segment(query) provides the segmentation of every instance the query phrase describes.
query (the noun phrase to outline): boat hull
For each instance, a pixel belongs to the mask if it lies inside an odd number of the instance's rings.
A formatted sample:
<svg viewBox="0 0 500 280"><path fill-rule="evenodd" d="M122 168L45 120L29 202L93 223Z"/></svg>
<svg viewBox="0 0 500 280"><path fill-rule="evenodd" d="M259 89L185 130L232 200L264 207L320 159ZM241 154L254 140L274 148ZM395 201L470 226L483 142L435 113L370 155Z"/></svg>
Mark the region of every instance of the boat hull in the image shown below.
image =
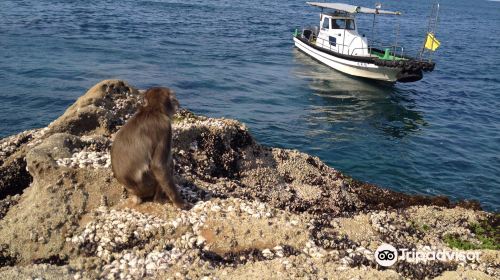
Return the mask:
<svg viewBox="0 0 500 280"><path fill-rule="evenodd" d="M295 46L300 50L324 64L338 71L354 76L377 80L389 82L394 82L398 81L398 75L402 70L398 68L378 66L372 63L354 61L334 56L313 47L305 43L296 37L294 37Z"/></svg>

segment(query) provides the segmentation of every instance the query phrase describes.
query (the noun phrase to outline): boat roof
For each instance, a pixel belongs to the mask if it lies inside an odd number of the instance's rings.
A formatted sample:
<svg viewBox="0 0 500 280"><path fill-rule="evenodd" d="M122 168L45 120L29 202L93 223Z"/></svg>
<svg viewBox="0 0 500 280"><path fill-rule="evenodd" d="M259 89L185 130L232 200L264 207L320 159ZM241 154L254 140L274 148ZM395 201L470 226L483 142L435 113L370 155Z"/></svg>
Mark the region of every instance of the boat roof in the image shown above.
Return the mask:
<svg viewBox="0 0 500 280"><path fill-rule="evenodd" d="M353 14L357 13L374 14L382 14L397 15L401 15L401 13L397 11L391 11L376 9L369 8L358 6L341 3L334 3L314 2L306 2L308 5L324 8L332 9L340 11L342 11Z"/></svg>

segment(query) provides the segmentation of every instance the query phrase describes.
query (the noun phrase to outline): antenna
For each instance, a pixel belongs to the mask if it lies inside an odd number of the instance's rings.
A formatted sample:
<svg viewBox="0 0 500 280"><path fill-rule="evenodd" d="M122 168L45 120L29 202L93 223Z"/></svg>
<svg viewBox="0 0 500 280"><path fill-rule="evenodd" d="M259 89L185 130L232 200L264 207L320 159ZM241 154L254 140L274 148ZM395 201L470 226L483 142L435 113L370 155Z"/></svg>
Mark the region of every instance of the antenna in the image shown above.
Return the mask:
<svg viewBox="0 0 500 280"><path fill-rule="evenodd" d="M398 47L398 43L400 32L400 22L398 17L397 21L396 30L395 29L396 34L395 38L394 53L393 51L394 55L395 56L396 56L396 52ZM403 51L401 48L401 58L403 55Z"/></svg>
<svg viewBox="0 0 500 280"><path fill-rule="evenodd" d="M438 23L438 19L440 4L436 1L433 5L429 19L428 26L423 45L420 54L420 60L422 60L426 52L430 53L429 54L429 63L432 59L433 52L431 51L427 51L425 47L425 46L427 39L428 34L430 33L434 35L436 34L437 27Z"/></svg>
<svg viewBox="0 0 500 280"><path fill-rule="evenodd" d="M375 42L375 38L374 36L375 30L376 18L376 14L378 14L378 10L382 8L382 4L379 2L378 1L375 5L376 11L373 15L372 32L371 37L372 43L370 49L370 53L372 48Z"/></svg>

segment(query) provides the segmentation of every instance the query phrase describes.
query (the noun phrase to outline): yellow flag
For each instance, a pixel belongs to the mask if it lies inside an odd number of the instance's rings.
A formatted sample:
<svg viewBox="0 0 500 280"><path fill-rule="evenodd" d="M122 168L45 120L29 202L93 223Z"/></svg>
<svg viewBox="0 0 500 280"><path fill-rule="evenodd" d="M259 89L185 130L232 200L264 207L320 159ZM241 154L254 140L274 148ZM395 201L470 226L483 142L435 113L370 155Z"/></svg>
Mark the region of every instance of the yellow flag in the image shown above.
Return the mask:
<svg viewBox="0 0 500 280"><path fill-rule="evenodd" d="M428 32L425 44L425 48L431 50L431 51L435 51L440 45L440 42L435 38L434 34Z"/></svg>

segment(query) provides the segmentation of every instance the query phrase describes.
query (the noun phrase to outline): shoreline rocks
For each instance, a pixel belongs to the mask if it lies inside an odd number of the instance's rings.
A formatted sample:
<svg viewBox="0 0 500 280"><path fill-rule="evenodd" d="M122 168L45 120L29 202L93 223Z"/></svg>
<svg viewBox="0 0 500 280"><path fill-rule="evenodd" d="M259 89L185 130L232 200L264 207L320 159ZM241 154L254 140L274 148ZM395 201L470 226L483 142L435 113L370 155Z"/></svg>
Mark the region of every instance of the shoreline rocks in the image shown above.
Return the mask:
<svg viewBox="0 0 500 280"><path fill-rule="evenodd" d="M77 279L160 279L293 278L356 278L411 279L467 277L494 279L500 276L498 247L483 242L498 238L498 214L481 211L478 204L473 202L452 203L446 197L431 197L399 193L355 180L326 165L317 158L297 151L266 147L256 143L244 125L234 120L207 118L182 109L173 119L175 176L183 197L194 205L189 211L181 211L169 204L161 205L149 201L134 207L125 189L115 180L111 171L109 151L115 134L142 102L141 92L123 81L107 80L94 86L60 117L45 128L26 131L0 140L0 264L0 274L8 278ZM480 262L441 262L413 263L402 261L389 268L383 268L374 260L377 246L387 243L399 248L449 250L455 240L469 244L483 254Z"/></svg>

